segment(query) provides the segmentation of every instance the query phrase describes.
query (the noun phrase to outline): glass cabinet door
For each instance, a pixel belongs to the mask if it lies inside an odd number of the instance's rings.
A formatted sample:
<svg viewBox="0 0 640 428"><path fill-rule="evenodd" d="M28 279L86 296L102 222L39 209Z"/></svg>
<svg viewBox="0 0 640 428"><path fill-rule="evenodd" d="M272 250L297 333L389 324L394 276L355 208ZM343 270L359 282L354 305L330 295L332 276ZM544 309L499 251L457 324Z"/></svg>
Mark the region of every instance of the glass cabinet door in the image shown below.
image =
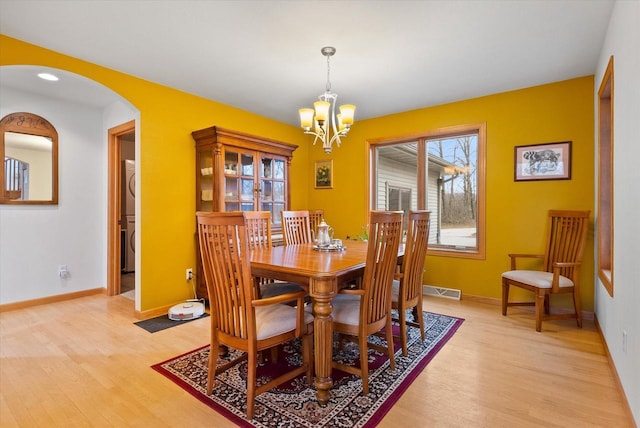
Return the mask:
<svg viewBox="0 0 640 428"><path fill-rule="evenodd" d="M260 160L260 178L259 205L261 210L272 212L271 213L272 222L275 227L281 225L281 216L280 212L285 209L286 197L285 190L285 159L279 156L263 155Z"/></svg>
<svg viewBox="0 0 640 428"><path fill-rule="evenodd" d="M225 149L224 156L224 211L252 211L256 209L255 194L256 181L255 176L254 169L255 156L253 152L248 152L232 149Z"/></svg>

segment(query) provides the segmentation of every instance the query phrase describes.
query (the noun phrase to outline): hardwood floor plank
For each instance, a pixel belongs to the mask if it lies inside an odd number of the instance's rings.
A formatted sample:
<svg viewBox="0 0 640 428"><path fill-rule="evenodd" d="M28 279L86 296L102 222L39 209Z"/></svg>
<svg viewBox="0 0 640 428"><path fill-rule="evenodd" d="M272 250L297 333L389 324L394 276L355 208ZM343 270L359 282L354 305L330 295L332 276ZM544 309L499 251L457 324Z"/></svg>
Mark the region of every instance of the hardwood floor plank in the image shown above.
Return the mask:
<svg viewBox="0 0 640 428"><path fill-rule="evenodd" d="M72 300L0 313L0 427L96 426L100 427L151 426L157 427L198 426L233 427L230 422L153 370L150 366L207 344L209 336L209 319L205 318L152 334L135 325L133 301L121 296L92 295ZM511 308L507 317L502 316L498 306L470 301L457 301L425 297L424 310L466 318L460 329L428 365L381 422L380 426L396 428L400 420L404 426L455 427L485 426L532 427L634 427L634 422L628 419L618 387L593 321L585 321L582 329L577 328L574 320L544 322L542 333L535 333L533 313L528 308Z"/></svg>

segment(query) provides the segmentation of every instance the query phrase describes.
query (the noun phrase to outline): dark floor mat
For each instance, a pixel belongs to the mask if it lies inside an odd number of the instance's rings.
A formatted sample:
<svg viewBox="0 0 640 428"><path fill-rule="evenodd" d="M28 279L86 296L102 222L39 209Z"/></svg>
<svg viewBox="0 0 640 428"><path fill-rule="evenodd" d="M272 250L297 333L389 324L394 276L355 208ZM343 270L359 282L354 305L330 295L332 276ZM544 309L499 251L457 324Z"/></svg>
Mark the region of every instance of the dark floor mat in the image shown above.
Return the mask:
<svg viewBox="0 0 640 428"><path fill-rule="evenodd" d="M187 320L177 321L169 319L168 315L164 315L157 317L133 323L135 324L151 333L152 333L193 321L199 319L204 318L209 316L208 312L197 318Z"/></svg>

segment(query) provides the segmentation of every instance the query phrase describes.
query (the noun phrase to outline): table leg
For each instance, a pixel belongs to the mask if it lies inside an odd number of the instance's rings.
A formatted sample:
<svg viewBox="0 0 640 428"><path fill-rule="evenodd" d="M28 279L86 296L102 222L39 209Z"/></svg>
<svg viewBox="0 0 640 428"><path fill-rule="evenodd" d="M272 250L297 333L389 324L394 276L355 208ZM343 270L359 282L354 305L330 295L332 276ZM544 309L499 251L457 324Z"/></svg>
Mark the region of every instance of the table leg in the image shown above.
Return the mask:
<svg viewBox="0 0 640 428"><path fill-rule="evenodd" d="M331 314L332 308L331 301L337 289L337 281L312 281L310 285L310 291L313 298L314 326L314 339L315 385L317 389L317 399L320 405L326 405L330 397L330 390L333 385L331 377L332 368L333 338L333 326Z"/></svg>

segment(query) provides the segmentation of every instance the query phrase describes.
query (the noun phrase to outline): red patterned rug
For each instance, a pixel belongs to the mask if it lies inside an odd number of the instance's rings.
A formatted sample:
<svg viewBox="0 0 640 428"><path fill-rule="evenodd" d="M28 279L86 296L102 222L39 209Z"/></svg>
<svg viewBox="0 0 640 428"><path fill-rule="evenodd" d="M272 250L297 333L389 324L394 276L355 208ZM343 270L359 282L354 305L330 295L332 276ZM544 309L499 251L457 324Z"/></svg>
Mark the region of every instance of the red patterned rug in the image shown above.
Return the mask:
<svg viewBox="0 0 640 428"><path fill-rule="evenodd" d="M454 334L464 320L458 318L425 312L425 326L426 340L422 344L418 328L409 327L409 353L407 357L402 356L399 343L395 344L396 371L390 371L388 357L374 350L369 349L370 393L363 396L361 378L337 370L333 371L332 377L334 382L329 403L323 407L317 404L315 386L307 384L302 376L256 397L254 419L246 420L246 361L217 376L212 395L206 396L208 345L158 364L152 367L200 400L238 425L245 427L272 427L276 426L297 427L375 427L402 394L430 361ZM258 378L267 380L282 370L284 365L299 365L301 361L300 354L300 344L295 342L290 346L281 346L277 365L267 362L258 369ZM356 365L360 364L357 343L346 342L340 351L335 346L334 359ZM230 358L234 357L238 351L230 350ZM371 337L372 341L383 340ZM225 362L219 358L218 364Z"/></svg>

